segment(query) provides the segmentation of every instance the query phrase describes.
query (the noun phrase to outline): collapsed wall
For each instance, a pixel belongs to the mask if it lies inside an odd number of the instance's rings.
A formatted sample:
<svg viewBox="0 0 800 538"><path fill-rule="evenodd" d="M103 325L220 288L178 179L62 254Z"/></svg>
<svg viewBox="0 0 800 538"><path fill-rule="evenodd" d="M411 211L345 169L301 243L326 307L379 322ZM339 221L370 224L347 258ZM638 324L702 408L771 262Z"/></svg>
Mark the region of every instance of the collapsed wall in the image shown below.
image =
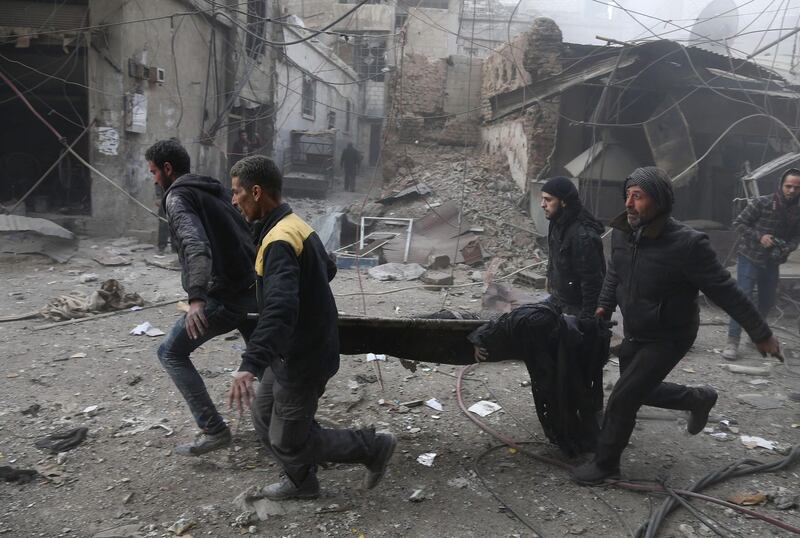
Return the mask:
<svg viewBox="0 0 800 538"><path fill-rule="evenodd" d="M508 163L509 170L516 184L525 192L528 188L528 183L535 178L544 170L555 143L558 118L559 96L539 102L517 113L493 122L490 98L539 82L561 71L562 34L555 22L546 18L537 18L529 31L518 36L509 43L495 51L484 61L481 98L483 123L481 130L483 151Z"/></svg>
<svg viewBox="0 0 800 538"><path fill-rule="evenodd" d="M430 58L421 54L412 53L404 55L397 75L399 79L390 85L389 98L394 113L397 138L400 143L432 142L443 145L476 145L480 142L479 125L479 113L482 73L482 59L459 56L450 56L446 58Z"/></svg>

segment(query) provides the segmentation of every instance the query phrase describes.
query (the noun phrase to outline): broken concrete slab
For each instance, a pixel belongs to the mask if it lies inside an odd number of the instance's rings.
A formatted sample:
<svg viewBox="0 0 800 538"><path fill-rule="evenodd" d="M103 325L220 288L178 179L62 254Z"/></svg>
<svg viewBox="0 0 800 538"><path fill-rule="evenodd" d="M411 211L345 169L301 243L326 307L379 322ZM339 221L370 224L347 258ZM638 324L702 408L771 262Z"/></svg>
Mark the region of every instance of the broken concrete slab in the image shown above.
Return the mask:
<svg viewBox="0 0 800 538"><path fill-rule="evenodd" d="M129 524L105 530L94 534L92 538L136 538L143 537L145 534L139 530L142 526L141 522L134 524Z"/></svg>
<svg viewBox="0 0 800 538"><path fill-rule="evenodd" d="M99 264L104 266L111 267L131 265L131 261L121 256L106 256L102 257L94 257L93 260Z"/></svg>
<svg viewBox="0 0 800 538"><path fill-rule="evenodd" d="M287 511L281 503L275 502L268 499L264 496L260 488L256 486L251 486L234 498L233 503L240 511L247 513L256 514L259 520L263 521L273 517L285 515Z"/></svg>
<svg viewBox="0 0 800 538"><path fill-rule="evenodd" d="M779 399L759 394L737 394L737 400L753 407L761 410L778 409L783 407L783 402Z"/></svg>
<svg viewBox="0 0 800 538"><path fill-rule="evenodd" d="M425 273L425 269L420 265L416 263L406 264L392 262L370 268L368 271L369 275L374 278L381 281L400 281L415 280Z"/></svg>
<svg viewBox="0 0 800 538"><path fill-rule="evenodd" d="M453 276L451 273L439 271L431 271L430 270L422 274L420 278L421 281L426 284L436 286L448 286L453 285L454 281Z"/></svg>
<svg viewBox="0 0 800 538"><path fill-rule="evenodd" d="M77 251L78 242L73 233L53 222L42 218L35 218L12 215L0 215L0 252L14 254L43 254L60 263L68 261Z"/></svg>
<svg viewBox="0 0 800 538"><path fill-rule="evenodd" d="M377 200L377 203L382 204L389 204L406 198L411 199L422 197L433 193L433 191L429 186L424 183L417 183L417 184L385 197Z"/></svg>

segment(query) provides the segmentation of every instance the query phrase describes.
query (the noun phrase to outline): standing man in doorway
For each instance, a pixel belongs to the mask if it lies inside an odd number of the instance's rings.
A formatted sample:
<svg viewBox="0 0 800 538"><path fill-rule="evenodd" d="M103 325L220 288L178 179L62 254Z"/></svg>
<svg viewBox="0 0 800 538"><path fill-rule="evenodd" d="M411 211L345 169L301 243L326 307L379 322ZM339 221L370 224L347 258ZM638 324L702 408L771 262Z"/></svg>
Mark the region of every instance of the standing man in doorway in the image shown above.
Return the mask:
<svg viewBox="0 0 800 538"><path fill-rule="evenodd" d="M177 445L175 453L188 456L196 456L230 445L231 433L226 423L215 407L201 377L189 357L192 352L211 338L238 329L246 341L255 325L247 320L247 314L256 308L253 288L255 251L247 224L230 202L230 192L215 179L190 173L190 158L184 147L175 139L160 140L146 150L145 157L156 184L164 190L163 209L167 218L173 244L177 249L182 268L181 281L188 296L189 310L175 324L158 349L158 358L187 403L200 431L194 442Z"/></svg>
<svg viewBox="0 0 800 538"><path fill-rule="evenodd" d="M259 134L256 132L251 140L246 129L240 129L239 132L238 139L234 143L231 151L229 155L229 159L232 166L241 159L250 155L260 148L263 144Z"/></svg>
<svg viewBox="0 0 800 538"><path fill-rule="evenodd" d="M359 151L353 146L352 142L350 142L341 154L340 165L344 169L345 177L344 184L346 192L355 192L355 179L362 160L362 157Z"/></svg>
<svg viewBox="0 0 800 538"><path fill-rule="evenodd" d="M766 318L776 302L780 265L785 263L790 253L797 249L800 238L800 169L791 168L782 174L776 192L752 199L734 221L734 227L740 235L739 252L737 264L737 281L739 286L750 299L757 288L758 298L758 309L762 317ZM728 333L728 341L722 356L728 360L737 360L741 331L741 326L731 318Z"/></svg>
<svg viewBox="0 0 800 538"><path fill-rule="evenodd" d="M606 269L602 243L600 236L604 231L604 226L582 206L577 189L571 180L565 177L556 177L547 181L541 189L541 207L549 222L547 279L550 301L558 305L563 313L573 315L585 320L590 320L594 325L594 316Z"/></svg>
<svg viewBox="0 0 800 538"><path fill-rule="evenodd" d="M663 381L693 345L699 328L698 290L727 312L745 328L761 353L781 357L779 344L759 313L717 259L707 237L670 217L674 200L671 180L665 171L654 166L635 169L623 184L626 211L610 223L613 229L611 259L600 297L597 315L608 319L618 305L624 320L624 338L619 351L620 377L609 397L593 460L573 470L573 478L579 483L589 485L619 476L621 456L633 431L637 412L642 405L689 411L688 431L692 436L702 431L717 400L717 392L710 387L689 387Z"/></svg>
<svg viewBox="0 0 800 538"><path fill-rule="evenodd" d="M335 275L336 269L315 231L281 201L282 177L274 162L264 156L250 156L232 167L233 202L251 222L256 223L257 253L255 265L258 303L258 321L229 393L229 404L240 409L251 404L254 378L264 372L251 410L258 436L282 466L285 475L282 480L264 488L263 495L272 500L282 500L319 497L320 488L316 473L318 464L324 462L365 464L366 470L362 487L370 490L382 479L397 442L391 433L376 433L372 427L358 430L322 428L314 418L327 382L339 369L338 312L329 283Z"/></svg>

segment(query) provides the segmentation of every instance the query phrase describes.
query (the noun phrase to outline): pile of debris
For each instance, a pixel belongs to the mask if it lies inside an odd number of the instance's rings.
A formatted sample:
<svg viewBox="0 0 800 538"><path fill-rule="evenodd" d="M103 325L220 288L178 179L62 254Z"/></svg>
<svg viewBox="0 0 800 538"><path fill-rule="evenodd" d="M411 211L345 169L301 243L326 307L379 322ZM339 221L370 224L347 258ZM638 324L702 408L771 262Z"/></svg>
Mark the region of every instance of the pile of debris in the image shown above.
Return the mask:
<svg viewBox="0 0 800 538"><path fill-rule="evenodd" d="M354 204L346 211L350 221L358 225L361 216L403 219L415 219L413 235L418 233L418 222L433 227L441 223L448 229L447 236L453 238L461 234L461 247L477 239L484 258L498 257L507 262L507 266L524 266L543 256L536 242L537 234L532 221L522 208L527 206L525 195L511 177L506 164L501 164L487 156L476 154L472 147L466 155L462 148L435 146L425 147L410 144L399 147L398 175L387 180L379 197L362 208L361 201ZM418 261L424 264L424 260L407 259L402 261Z"/></svg>

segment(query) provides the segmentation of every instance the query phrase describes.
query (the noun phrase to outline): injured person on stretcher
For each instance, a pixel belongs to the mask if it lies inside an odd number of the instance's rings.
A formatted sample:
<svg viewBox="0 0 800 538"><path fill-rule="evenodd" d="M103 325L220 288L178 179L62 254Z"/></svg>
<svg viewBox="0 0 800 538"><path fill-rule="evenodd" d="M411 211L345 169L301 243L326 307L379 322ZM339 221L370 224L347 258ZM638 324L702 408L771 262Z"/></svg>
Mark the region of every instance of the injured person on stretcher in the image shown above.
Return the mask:
<svg viewBox="0 0 800 538"><path fill-rule="evenodd" d="M579 324L576 317L563 314L557 305L547 302L523 305L490 321L476 319L474 314L445 310L422 317L402 319L388 319L339 316L340 354L380 353L412 361L467 365L474 362L473 353L483 361L519 360L525 363L531 377L531 386L538 417L548 439L570 457L593 451L599 428L598 422L603 408L602 369L608 359L610 334L607 321L597 318L596 325Z"/></svg>

